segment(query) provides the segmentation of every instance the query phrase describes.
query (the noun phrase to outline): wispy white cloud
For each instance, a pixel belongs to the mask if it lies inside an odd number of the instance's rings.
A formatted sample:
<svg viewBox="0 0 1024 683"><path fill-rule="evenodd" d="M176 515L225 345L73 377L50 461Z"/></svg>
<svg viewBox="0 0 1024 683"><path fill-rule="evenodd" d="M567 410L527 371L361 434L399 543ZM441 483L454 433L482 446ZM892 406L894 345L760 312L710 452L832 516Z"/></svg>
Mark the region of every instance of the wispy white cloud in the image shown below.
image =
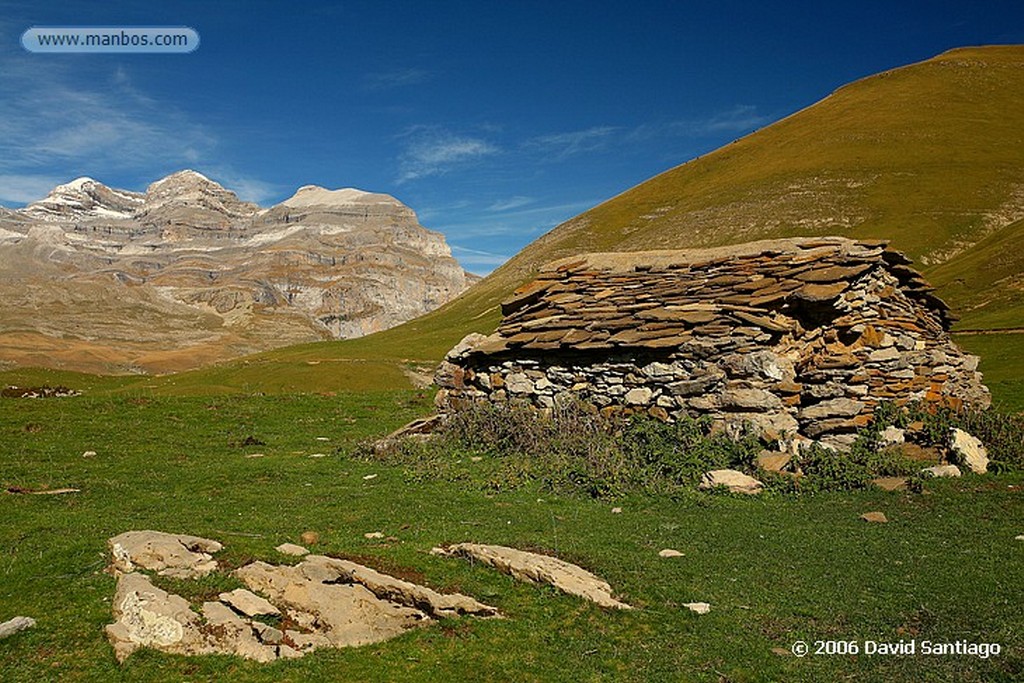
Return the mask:
<svg viewBox="0 0 1024 683"><path fill-rule="evenodd" d="M58 184L72 179L70 178L60 178L50 175L20 174L0 174L0 201L9 204L25 204L42 198Z"/></svg>
<svg viewBox="0 0 1024 683"><path fill-rule="evenodd" d="M409 134L410 140L399 162L399 176L397 180L399 184L424 177L444 174L452 169L470 164L482 158L496 154L499 150L495 145L481 138L451 134L442 130L418 128Z"/></svg>
<svg viewBox="0 0 1024 683"><path fill-rule="evenodd" d="M515 196L510 198L496 201L487 207L487 211L496 212L503 212L529 205L535 201L533 198L524 196Z"/></svg>
<svg viewBox="0 0 1024 683"><path fill-rule="evenodd" d="M581 130L537 136L528 140L523 144L525 148L539 151L549 158L558 161L583 153L596 151L606 148L611 140L612 134L619 129L611 126L596 126Z"/></svg>
<svg viewBox="0 0 1024 683"><path fill-rule="evenodd" d="M54 169L88 169L89 174L101 176L124 170L142 170L195 163L218 144L212 133L166 103L158 103L138 91L132 84L128 72L121 66L105 75L74 73L65 66L39 62L26 62L13 55L5 55L5 68L0 75L0 144L0 172L18 175L53 174Z"/></svg>
<svg viewBox="0 0 1024 683"><path fill-rule="evenodd" d="M499 266L510 259L512 255L496 253L477 249L469 248L454 244L449 245L455 256L460 263L464 265L486 266L490 269Z"/></svg>
<svg viewBox="0 0 1024 683"><path fill-rule="evenodd" d="M682 119L669 122L640 124L622 138L627 143L645 142L659 138L678 137L703 137L723 134L739 134L747 132L772 122L770 118L758 112L757 107L750 105L738 105L729 109L717 112L702 118Z"/></svg>
<svg viewBox="0 0 1024 683"><path fill-rule="evenodd" d="M433 78L433 72L420 68L410 68L390 71L370 73L363 76L363 87L367 90L388 90L427 82Z"/></svg>
<svg viewBox="0 0 1024 683"><path fill-rule="evenodd" d="M546 205L510 211L491 216L480 216L478 212L468 212L460 218L438 223L437 228L455 239L504 236L532 236L547 230L581 212L594 206L597 202L593 200L586 200L553 205Z"/></svg>
<svg viewBox="0 0 1024 683"><path fill-rule="evenodd" d="M731 109L717 114L707 119L700 128L706 133L725 132L743 132L763 125L769 121L768 117L758 114L756 106L747 105L739 105Z"/></svg>

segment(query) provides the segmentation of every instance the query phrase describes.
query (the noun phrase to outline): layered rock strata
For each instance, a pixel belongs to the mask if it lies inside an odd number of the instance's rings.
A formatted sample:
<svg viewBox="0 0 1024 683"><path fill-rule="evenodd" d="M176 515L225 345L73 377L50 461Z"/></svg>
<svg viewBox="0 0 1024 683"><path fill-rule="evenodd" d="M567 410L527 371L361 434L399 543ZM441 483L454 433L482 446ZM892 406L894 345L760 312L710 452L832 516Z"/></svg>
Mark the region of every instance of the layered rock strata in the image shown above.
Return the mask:
<svg viewBox="0 0 1024 683"><path fill-rule="evenodd" d="M728 427L751 425L770 436L801 435L843 447L883 401L985 406L991 401L978 369L978 358L961 351L947 334L955 317L904 255L881 242L831 237L770 240L714 249L595 254L559 260L542 268L536 280L516 290L502 306L504 319L491 336L472 335L452 349L436 373L438 409L444 414L476 401L525 402L545 411L573 399L607 415L645 412L664 421L707 414Z"/></svg>
<svg viewBox="0 0 1024 683"><path fill-rule="evenodd" d="M144 193L116 190L87 177L56 187L47 197L16 211L0 210L0 360L97 372L135 371L170 372L277 346L333 338L351 338L386 329L435 309L463 291L471 280L454 259L442 235L420 226L414 211L391 196L348 188L335 191L306 185L282 203L266 209L240 199L228 189L194 171L181 171L151 184Z"/></svg>

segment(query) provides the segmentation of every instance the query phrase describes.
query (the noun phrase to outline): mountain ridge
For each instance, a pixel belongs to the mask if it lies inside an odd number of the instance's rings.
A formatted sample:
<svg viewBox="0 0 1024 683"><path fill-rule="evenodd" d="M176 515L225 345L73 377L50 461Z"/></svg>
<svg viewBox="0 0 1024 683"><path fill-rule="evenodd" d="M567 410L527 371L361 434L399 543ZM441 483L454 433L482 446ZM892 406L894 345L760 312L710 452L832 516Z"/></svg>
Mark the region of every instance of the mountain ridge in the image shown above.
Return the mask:
<svg viewBox="0 0 1024 683"><path fill-rule="evenodd" d="M306 186L295 194L303 200L265 208L239 199L236 194L194 170L180 170L150 184L144 193L115 189L85 176L57 186L44 198L17 210L0 212L0 361L103 372L170 372L288 344L369 334L415 317L450 300L472 281L453 257L442 235L420 226L413 211L393 197L354 189L336 190Z"/></svg>

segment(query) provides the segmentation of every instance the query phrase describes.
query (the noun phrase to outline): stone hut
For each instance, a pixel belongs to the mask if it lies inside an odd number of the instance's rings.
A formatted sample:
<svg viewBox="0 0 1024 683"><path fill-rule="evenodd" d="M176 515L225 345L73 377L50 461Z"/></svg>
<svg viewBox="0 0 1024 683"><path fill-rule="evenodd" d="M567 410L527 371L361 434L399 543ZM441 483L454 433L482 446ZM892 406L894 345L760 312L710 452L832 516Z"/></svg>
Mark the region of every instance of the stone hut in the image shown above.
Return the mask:
<svg viewBox="0 0 1024 683"><path fill-rule="evenodd" d="M495 334L471 335L450 351L437 373L437 405L442 414L476 401L523 401L544 410L572 397L607 415L644 411L662 420L707 414L731 428L747 422L770 438L799 435L841 447L850 443L856 430L869 422L879 402L921 400L939 405L987 407L991 399L978 370L978 358L964 353L947 334L955 317L904 255L881 242L826 237L770 240L713 249L590 254L559 260L542 268L536 280L516 290L502 306L504 317Z"/></svg>

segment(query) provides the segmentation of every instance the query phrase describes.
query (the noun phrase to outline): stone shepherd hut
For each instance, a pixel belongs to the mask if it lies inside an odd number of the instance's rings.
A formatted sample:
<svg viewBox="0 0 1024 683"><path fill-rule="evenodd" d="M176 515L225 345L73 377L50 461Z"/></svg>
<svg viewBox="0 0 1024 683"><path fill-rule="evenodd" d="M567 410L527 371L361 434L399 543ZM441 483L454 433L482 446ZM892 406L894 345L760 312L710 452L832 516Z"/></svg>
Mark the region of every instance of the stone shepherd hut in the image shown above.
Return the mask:
<svg viewBox="0 0 1024 683"><path fill-rule="evenodd" d="M503 320L494 335L471 335L450 351L437 373L437 404L442 415L474 401L525 402L544 410L573 397L605 414L646 412L661 420L706 414L730 427L749 422L768 438L804 436L841 447L852 442L854 431L868 423L879 402L921 400L940 405L986 407L991 401L977 369L979 358L964 353L947 334L954 317L904 255L879 242L827 237L779 239L704 250L597 253L559 260L542 268L537 279L517 290L502 306Z"/></svg>

